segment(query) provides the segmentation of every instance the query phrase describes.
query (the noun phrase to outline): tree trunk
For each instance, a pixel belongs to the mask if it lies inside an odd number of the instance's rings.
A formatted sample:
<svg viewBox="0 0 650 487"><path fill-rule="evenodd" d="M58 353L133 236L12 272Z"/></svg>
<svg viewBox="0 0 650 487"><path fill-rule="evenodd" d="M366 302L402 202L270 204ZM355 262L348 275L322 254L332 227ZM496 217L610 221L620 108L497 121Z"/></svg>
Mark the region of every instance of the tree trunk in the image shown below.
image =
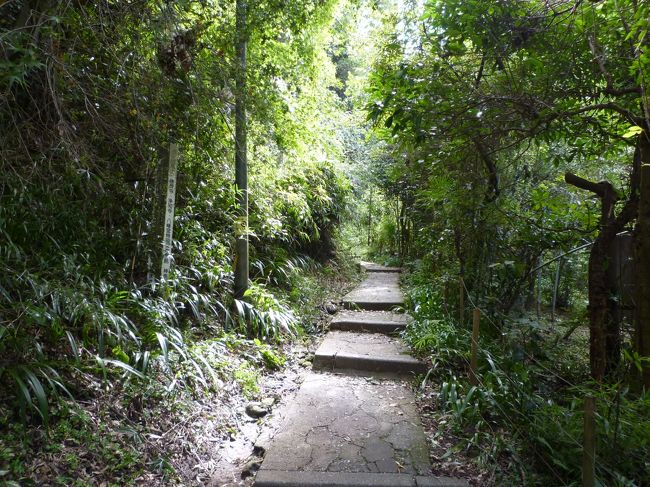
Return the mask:
<svg viewBox="0 0 650 487"><path fill-rule="evenodd" d="M640 357L650 358L650 142L647 134L643 132L640 136L639 148L641 153L640 157L642 165L640 172L640 193L637 223L635 234L636 248L636 269L637 295L635 333L635 348ZM642 373L642 382L646 390L650 390L650 364L644 363Z"/></svg>
<svg viewBox="0 0 650 487"><path fill-rule="evenodd" d="M616 192L609 182L592 183L569 173L565 175L566 182L580 188L596 193L602 200L601 221L601 231L595 241L591 251L589 262L589 298L591 374L595 380L600 381L618 368L620 361L621 340L620 335L620 325L616 319L618 314L617 289L616 282L612 282L612 276L608 269L614 251L617 234L636 218L638 212L641 162L650 163L650 143L644 133L639 136L634 156L630 181L630 195L619 215L614 217L614 204L617 198ZM646 293L637 305L638 329L645 330L648 322L647 312L638 308L649 305ZM639 264L638 279L648 279L647 262ZM644 237L637 235L637 246L649 241L649 236ZM645 321L639 319L642 312L646 313ZM643 344L647 352L649 344Z"/></svg>
<svg viewBox="0 0 650 487"><path fill-rule="evenodd" d="M236 0L236 51L238 64L236 72L236 78L235 137L235 178L238 191L237 195L238 217L235 230L236 236L234 270L234 297L242 300L248 288L249 271L248 218L248 180L247 157L247 130L246 107L247 33L246 0Z"/></svg>
<svg viewBox="0 0 650 487"><path fill-rule="evenodd" d="M589 276L588 283L590 331L590 354L591 374L593 379L600 382L604 379L607 366L607 360L610 355L606 342L606 332L609 328L610 315L609 310L609 292L607 268L608 255L608 243L601 233L597 238L592 248L589 259Z"/></svg>
<svg viewBox="0 0 650 487"><path fill-rule="evenodd" d="M562 258L560 257L557 264L555 277L553 289L553 294L551 308L551 318L553 323L555 323L556 315L556 310L558 291L561 273L562 263Z"/></svg>
<svg viewBox="0 0 650 487"><path fill-rule="evenodd" d="M595 241L590 253L589 262L588 292L589 297L590 339L590 354L591 374L594 380L602 381L606 375L618 366L620 355L620 341L619 324L615 319L614 308L616 304L611 277L609 270L617 229L614 214L614 205L618 198L617 192L609 182L603 181L595 183L583 179L567 172L565 176L566 182L580 188L596 193L601 198L601 217L600 222L601 230Z"/></svg>

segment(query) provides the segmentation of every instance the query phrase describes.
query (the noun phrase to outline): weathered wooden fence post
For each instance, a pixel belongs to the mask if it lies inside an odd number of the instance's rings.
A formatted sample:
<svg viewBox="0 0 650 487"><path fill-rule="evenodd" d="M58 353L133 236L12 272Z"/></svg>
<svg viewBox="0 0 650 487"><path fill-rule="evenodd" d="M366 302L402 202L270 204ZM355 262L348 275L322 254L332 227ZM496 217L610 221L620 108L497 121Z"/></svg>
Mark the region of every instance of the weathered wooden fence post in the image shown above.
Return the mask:
<svg viewBox="0 0 650 487"><path fill-rule="evenodd" d="M480 317L481 313L479 308L474 308L473 313L473 322L471 346L470 374L469 378L472 385L478 385L478 377L477 373L478 365L478 347L479 335Z"/></svg>
<svg viewBox="0 0 650 487"><path fill-rule="evenodd" d="M450 313L449 307L450 289L449 281L446 277L444 283L444 294L443 298L444 304L445 313L449 315Z"/></svg>
<svg viewBox="0 0 650 487"><path fill-rule="evenodd" d="M584 402L584 429L583 448L582 471L582 487L595 487L595 466L596 444L595 417L595 398L592 396L586 396Z"/></svg>
<svg viewBox="0 0 650 487"><path fill-rule="evenodd" d="M643 164L641 167L639 207L635 236L636 244L636 278L637 290L636 301L635 346L636 350L641 357L650 358L650 164ZM650 389L650 363L644 362L642 369L642 384L646 389ZM646 141L642 142L647 146L646 150L650 152L650 142ZM645 133L640 137L649 137Z"/></svg>
<svg viewBox="0 0 650 487"><path fill-rule="evenodd" d="M372 240L372 225L373 217L372 219L373 197L373 189L371 186L369 192L368 216L368 229L367 242L368 248L371 244Z"/></svg>

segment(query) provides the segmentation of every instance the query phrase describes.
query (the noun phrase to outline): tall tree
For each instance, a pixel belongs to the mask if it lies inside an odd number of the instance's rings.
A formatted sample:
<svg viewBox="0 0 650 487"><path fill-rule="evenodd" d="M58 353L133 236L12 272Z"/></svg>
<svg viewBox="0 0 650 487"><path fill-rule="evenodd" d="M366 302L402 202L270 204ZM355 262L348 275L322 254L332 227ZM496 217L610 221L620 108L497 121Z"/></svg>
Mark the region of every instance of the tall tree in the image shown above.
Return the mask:
<svg viewBox="0 0 650 487"><path fill-rule="evenodd" d="M248 37L247 14L247 0L237 0L236 7L236 56L237 62L236 75L235 142L235 175L237 191L238 216L235 227L236 238L235 247L236 252L234 270L235 274L234 283L234 294L236 299L243 299L245 293L248 288L249 274L248 207L248 174L247 151L247 127L246 104L247 94L246 90L247 74L247 41Z"/></svg>

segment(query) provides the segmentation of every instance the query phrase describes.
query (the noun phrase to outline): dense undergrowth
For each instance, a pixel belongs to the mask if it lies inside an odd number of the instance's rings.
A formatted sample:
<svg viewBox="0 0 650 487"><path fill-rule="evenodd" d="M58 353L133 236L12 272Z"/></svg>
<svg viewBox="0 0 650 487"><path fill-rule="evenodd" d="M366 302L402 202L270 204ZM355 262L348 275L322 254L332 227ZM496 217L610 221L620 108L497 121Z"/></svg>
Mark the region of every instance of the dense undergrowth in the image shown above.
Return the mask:
<svg viewBox="0 0 650 487"><path fill-rule="evenodd" d="M248 133L250 192L251 287L242 301L232 299L232 261L235 223L238 213L234 174L235 27L235 2L44 2L17 0L0 5L0 433L0 481L70 484L76 474L85 482L94 475L70 465L46 472L28 460L30 451L44 453L74 429L71 441L87 447L89 458L78 461L85 469L90 462L121 486L153 468L147 460L166 472L165 458L135 457L138 432L118 433L111 422L122 422L131 412L148 424L167 407L226 393L221 386L234 383L244 395L258 380L259 371L280 363L282 345L314 329L312 311L319 286L315 277L335 255L335 233L348 208L352 184L342 168L356 122L348 122L345 81L335 61L345 58L348 29L356 7L347 1L257 2L248 10ZM179 144L179 161L172 252L174 260L169 280L160 282L160 161L170 143ZM121 412L111 417L112 401Z"/></svg>
<svg viewBox="0 0 650 487"><path fill-rule="evenodd" d="M47 423L16 421L16 412L7 401L0 406L0 485L108 485L202 485L206 482L226 482L230 476L241 474L242 465L227 465L226 474L218 460L223 457L223 446L242 435L241 423L250 420L243 412L246 402L279 397L283 391L269 386L269 379L278 373L281 377L274 382L291 384L285 369L299 369L312 365L304 351L312 334L322 331L322 304L338 297L355 279L356 269L348 263L347 255L341 255L341 263L294 268L287 276L291 283L291 288L264 299L273 300L271 312L279 314L278 301L290 312L290 326L293 336L283 333L270 340L248 338L243 332L248 329L215 330L211 333L183 331L181 345L158 343L164 353L151 353L146 368L129 364L127 357L104 360L105 366L95 365L83 356L61 369L63 363L51 365L71 395L47 396ZM252 445L242 454L244 458L252 453Z"/></svg>
<svg viewBox="0 0 650 487"><path fill-rule="evenodd" d="M496 328L489 315L482 317L479 347L478 385L472 385L469 376L471 330L467 324L459 325L457 308L449 308L444 296L444 278L434 278L432 287L431 269L421 263L409 277L408 299L415 320L405 333L405 337L416 351L430 358L432 366L421 387L433 388L433 407L437 412L438 435L452 435L454 444L441 460L453 461L456 453L464 453L486 471L483 481L491 485L580 485L583 439L583 399L594 394L597 402L597 476L602 485L621 486L648 485L648 459L650 455L650 396L635 393L623 382L595 387L589 379L589 367L586 359L587 335L583 326L568 333L573 327L572 316L566 315L553 325L547 312L540 319L532 312L509 316Z"/></svg>
<svg viewBox="0 0 650 487"><path fill-rule="evenodd" d="M251 287L244 300L232 300L232 250L239 212L233 174L236 83L235 2L160 1L66 2L11 0L0 7L0 483L84 485L96 477L117 485L148 481L164 485L197 481L183 465L203 440L179 436L164 446L176 423L211 429L211 438L238 428L227 414L234 398L255 397L268 374L287 361L287 343L315 330L314 314L323 273L334 279L328 262L339 253L338 263L369 255L385 264L411 264L409 300L415 319L406 336L415 349L433 359L427 384L435 384L440 423L499 485L576 484L579 479L583 399L587 393L598 396L598 476L605 485L649 485L649 401L631 373L643 363L638 355L629 266L641 162L649 162L647 89L648 69L648 4L630 1L568 2L325 0L251 2L247 29L250 192ZM606 381L590 383L587 320L599 317L588 304L587 282L595 276L583 252L592 252L599 277L609 273L609 252L603 252L599 203L586 191L566 185L564 172L611 183L613 227L605 245L618 246L618 288L601 295L600 307L621 312L609 333ZM160 159L171 142L178 144L180 155L171 277L160 282ZM470 338L467 323L473 305L483 310L479 386L466 381ZM466 321L458 324L459 290L465 300Z"/></svg>

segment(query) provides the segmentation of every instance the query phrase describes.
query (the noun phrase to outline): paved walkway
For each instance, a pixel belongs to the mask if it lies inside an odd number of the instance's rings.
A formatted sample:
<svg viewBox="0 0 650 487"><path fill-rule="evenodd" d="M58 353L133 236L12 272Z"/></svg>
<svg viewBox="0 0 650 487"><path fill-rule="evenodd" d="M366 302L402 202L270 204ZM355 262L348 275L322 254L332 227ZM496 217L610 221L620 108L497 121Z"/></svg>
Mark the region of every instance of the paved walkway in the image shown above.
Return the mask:
<svg viewBox="0 0 650 487"><path fill-rule="evenodd" d="M360 286L345 297L343 302L348 311L339 312L333 319L330 331L315 354L313 368L290 406L283 412L282 427L265 447L266 454L255 482L256 487L295 487L410 486L467 487L465 480L432 477L427 442L415 406L415 399L408 381L413 375L426 372L426 366L409 355L395 333L406 326L409 316L390 311L403 305L403 296L399 287L399 269L366 264L367 277Z"/></svg>

